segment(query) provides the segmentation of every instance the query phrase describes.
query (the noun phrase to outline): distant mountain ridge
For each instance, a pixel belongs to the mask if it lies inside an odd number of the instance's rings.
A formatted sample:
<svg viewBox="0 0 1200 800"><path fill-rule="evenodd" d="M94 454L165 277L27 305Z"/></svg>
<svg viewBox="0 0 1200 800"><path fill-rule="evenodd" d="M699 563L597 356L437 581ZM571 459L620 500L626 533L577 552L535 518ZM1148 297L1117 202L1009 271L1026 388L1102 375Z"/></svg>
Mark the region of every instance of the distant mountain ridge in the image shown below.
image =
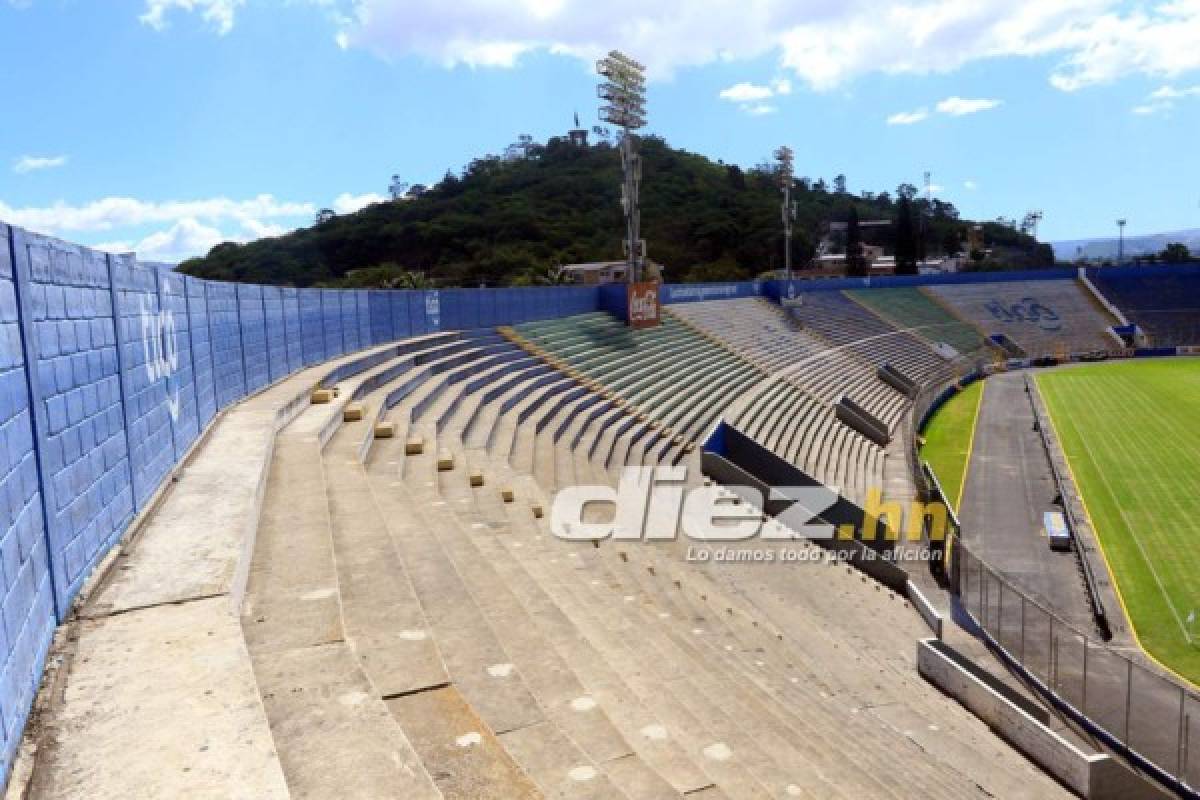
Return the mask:
<svg viewBox="0 0 1200 800"><path fill-rule="evenodd" d="M1177 242L1186 245L1194 254L1200 252L1200 228L1169 232L1125 237L1124 252L1126 257L1161 253L1169 244ZM1097 238L1057 241L1051 243L1057 259L1063 261L1072 261L1081 256L1088 259L1114 259L1118 253L1119 243L1117 237L1101 237Z"/></svg>

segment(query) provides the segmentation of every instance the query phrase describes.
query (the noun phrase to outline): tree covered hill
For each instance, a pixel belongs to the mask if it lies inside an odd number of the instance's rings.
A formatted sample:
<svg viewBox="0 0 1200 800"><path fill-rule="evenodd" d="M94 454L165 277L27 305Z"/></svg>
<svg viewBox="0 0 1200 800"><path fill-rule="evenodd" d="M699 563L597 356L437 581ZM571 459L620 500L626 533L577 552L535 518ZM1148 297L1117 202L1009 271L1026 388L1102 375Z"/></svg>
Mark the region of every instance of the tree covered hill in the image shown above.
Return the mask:
<svg viewBox="0 0 1200 800"><path fill-rule="evenodd" d="M527 144L516 157L489 156L472 161L459 175L449 171L441 182L416 196L372 205L356 213L325 217L312 226L280 237L214 246L207 256L183 262L179 270L201 277L289 285L380 285L402 270L421 273L436 286L510 285L530 282L557 264L621 259L623 226L620 203L620 156L607 140L585 147L554 137L544 145ZM784 265L779 182L769 164L746 170L674 148L656 136L638 139L643 162L642 227L650 259L665 266L666 281L744 279ZM793 262L799 266L811 259L828 222L846 219L853 206L861 219L896 218L899 199L888 192L853 195L845 191L845 178L839 175L832 186L799 178L793 192L798 212L793 239ZM896 192L910 195L915 214L928 214L927 250L932 256L963 241L967 225L950 203L917 199L915 186L903 185ZM1006 259L1014 267L1048 265L1053 257L1028 237L997 223L985 225L989 243L1005 247Z"/></svg>

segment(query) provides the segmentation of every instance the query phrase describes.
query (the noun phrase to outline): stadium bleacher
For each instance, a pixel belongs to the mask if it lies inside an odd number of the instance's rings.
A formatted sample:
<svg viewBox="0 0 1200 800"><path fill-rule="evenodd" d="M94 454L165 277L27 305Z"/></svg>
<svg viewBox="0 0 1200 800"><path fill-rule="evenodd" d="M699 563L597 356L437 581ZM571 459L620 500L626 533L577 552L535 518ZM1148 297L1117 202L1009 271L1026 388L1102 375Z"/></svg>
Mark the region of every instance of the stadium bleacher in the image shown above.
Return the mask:
<svg viewBox="0 0 1200 800"><path fill-rule="evenodd" d="M1177 274L1158 272L1150 279L1143 270L1125 268L1089 270L1088 275L1091 281L1104 296L1118 307L1131 323L1138 325L1149 338L1149 344L1155 346L1191 345L1200 342L1200 273L1192 268L1182 267L1177 269Z"/></svg>
<svg viewBox="0 0 1200 800"><path fill-rule="evenodd" d="M920 623L880 619L896 603L839 566L827 565L800 614L801 641L766 628L758 614L682 561L679 546L570 543L549 536L543 510L553 489L583 482L614 483L604 454L589 457L586 440L571 448L568 432L585 400L532 377L492 392L504 371L485 381L451 381L449 370L426 379L386 413L425 438L421 453L406 452L404 435L374 440L364 420L340 423L323 451L325 498L332 551L319 557L337 572L343 623L360 668L391 714L373 716L383 730L322 727L320 746L327 759L345 751L349 764L368 733L378 749L393 747L399 765L420 761L403 795L421 797L433 787L450 797L484 785L506 797L756 797L967 796L981 779L1001 794L1031 780L1052 796L1054 787L1001 747L995 753L1014 773L1005 778L968 775L957 759L991 737L980 724L914 676L911 643ZM295 713L279 714L287 729L275 737L289 786L319 788L333 785L329 772L306 765L308 727L294 729ZM314 441L328 419L315 405L282 433ZM392 383L360 395L351 379L340 387L368 407L386 403ZM397 776L387 771L359 772L374 793L393 794ZM466 369L488 357L473 343L448 355ZM267 508L277 499L300 502L293 489L268 486ZM887 681L861 670L864 659L883 666ZM311 692L292 692L282 703L312 703ZM435 344L423 353L436 365L447 344ZM843 757L851 748L875 754L868 762ZM527 468L554 454L555 469ZM327 582L295 587L312 595ZM335 714L339 697L321 700ZM357 461L366 441L370 446L365 463ZM315 472L303 484L310 489L321 477ZM632 427L615 438L635 438Z"/></svg>
<svg viewBox="0 0 1200 800"><path fill-rule="evenodd" d="M1029 357L1058 356L1114 349L1117 345L1106 329L1118 323L1077 280L1046 280L929 286L929 291L989 335L1004 334L1022 348Z"/></svg>
<svg viewBox="0 0 1200 800"><path fill-rule="evenodd" d="M947 359L933 350L928 342L896 327L840 291L806 291L788 309L789 313L807 329L836 346L854 354L859 358L877 367L889 364L918 384L936 383L946 372Z"/></svg>
<svg viewBox="0 0 1200 800"><path fill-rule="evenodd" d="M72 610L65 685L36 729L54 738L37 756L36 796L472 797L659 798L1060 797L1067 793L976 718L917 675L915 643L930 631L904 597L847 565L817 560L802 572L760 564L700 564L681 535L660 541L568 541L551 535L549 519L557 491L579 485L617 486L625 465L684 465L687 490L703 485L700 444L721 419L860 506L872 488L904 482L913 398L879 377L886 364L920 388L939 387L995 354L977 304L1031 297L1062 324L1053 334L1074 348L1105 342L1106 317L1072 280L802 292L788 309L755 295L668 305L659 328L632 331L597 298L574 290L538 320L538 303L525 297L485 324L500 302L454 305L455 295L209 287L91 261L92 272L52 275L48 255L35 271L34 326L23 323L9 291L0 318L24 357L1 374L59 430L60 414L77 426L79 410L130 426L113 428L131 447L116 464L126 476L106 541L116 542L133 510L146 513L89 586L88 571L107 546L81 527L85 556L69 541L50 555L71 568L58 597L48 576L38 579L39 613L54 621L53 600ZM159 376L138 360L139 307L149 301L182 307L189 377ZM54 445L15 406L4 430L14 484ZM877 418L894 438L885 447L839 420L837 405L845 398ZM76 325L54 288L56 281L76 281L88 319ZM39 557L14 546L30 529L10 520L7 551L36 566ZM678 533L679 520L651 507L655 533ZM1003 331L1036 351L1040 332ZM167 414L182 384L186 415ZM19 501L38 502L36 473ZM795 537L788 546L815 554L817 545ZM585 508L586 522L605 522L603 509ZM24 659L34 648L21 640L9 648ZM73 352L85 327L97 335ZM10 285L25 279L6 262ZM65 479L41 490L72 491ZM19 576L9 596L25 599Z"/></svg>
<svg viewBox="0 0 1200 800"><path fill-rule="evenodd" d="M899 329L908 331L929 342L942 342L949 345L965 358L991 360L994 348L979 330L956 316L939 302L937 298L920 288L904 287L867 290L853 290L846 293L854 300L865 305Z"/></svg>

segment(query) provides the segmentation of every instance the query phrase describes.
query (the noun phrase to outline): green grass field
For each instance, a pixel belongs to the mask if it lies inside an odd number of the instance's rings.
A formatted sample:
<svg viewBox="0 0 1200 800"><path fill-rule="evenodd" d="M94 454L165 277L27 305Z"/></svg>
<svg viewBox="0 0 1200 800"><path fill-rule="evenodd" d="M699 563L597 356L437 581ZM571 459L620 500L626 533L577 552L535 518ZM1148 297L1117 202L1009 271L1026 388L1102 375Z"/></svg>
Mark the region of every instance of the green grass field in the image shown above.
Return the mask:
<svg viewBox="0 0 1200 800"><path fill-rule="evenodd" d="M959 506L976 418L983 391L984 381L976 381L954 396L941 406L929 422L923 434L925 442L921 449L921 455L937 476L949 503L957 510Z"/></svg>
<svg viewBox="0 0 1200 800"><path fill-rule="evenodd" d="M1196 683L1200 683L1200 359L1135 360L1082 366L1040 374L1037 379L1078 486L1140 643L1156 659ZM1194 611L1196 622L1187 621Z"/></svg>

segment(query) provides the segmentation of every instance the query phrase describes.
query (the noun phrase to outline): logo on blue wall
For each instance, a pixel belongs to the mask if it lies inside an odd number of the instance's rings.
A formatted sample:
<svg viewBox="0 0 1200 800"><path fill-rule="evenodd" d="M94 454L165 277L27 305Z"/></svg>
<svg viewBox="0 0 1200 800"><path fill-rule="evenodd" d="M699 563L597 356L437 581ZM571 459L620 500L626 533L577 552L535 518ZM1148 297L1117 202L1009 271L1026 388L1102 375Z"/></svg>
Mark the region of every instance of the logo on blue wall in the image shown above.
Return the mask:
<svg viewBox="0 0 1200 800"><path fill-rule="evenodd" d="M433 328L440 328L440 299L438 291L430 291L425 293L425 312L429 325Z"/></svg>
<svg viewBox="0 0 1200 800"><path fill-rule="evenodd" d="M173 313L169 310L161 310L156 313L147 308L145 298L141 298L140 305L141 336L144 354L144 362L149 382L153 384L161 380L166 380L177 371L179 363L176 326ZM178 420L180 410L179 391L178 386L171 390L168 383L167 400L168 410L173 421Z"/></svg>

